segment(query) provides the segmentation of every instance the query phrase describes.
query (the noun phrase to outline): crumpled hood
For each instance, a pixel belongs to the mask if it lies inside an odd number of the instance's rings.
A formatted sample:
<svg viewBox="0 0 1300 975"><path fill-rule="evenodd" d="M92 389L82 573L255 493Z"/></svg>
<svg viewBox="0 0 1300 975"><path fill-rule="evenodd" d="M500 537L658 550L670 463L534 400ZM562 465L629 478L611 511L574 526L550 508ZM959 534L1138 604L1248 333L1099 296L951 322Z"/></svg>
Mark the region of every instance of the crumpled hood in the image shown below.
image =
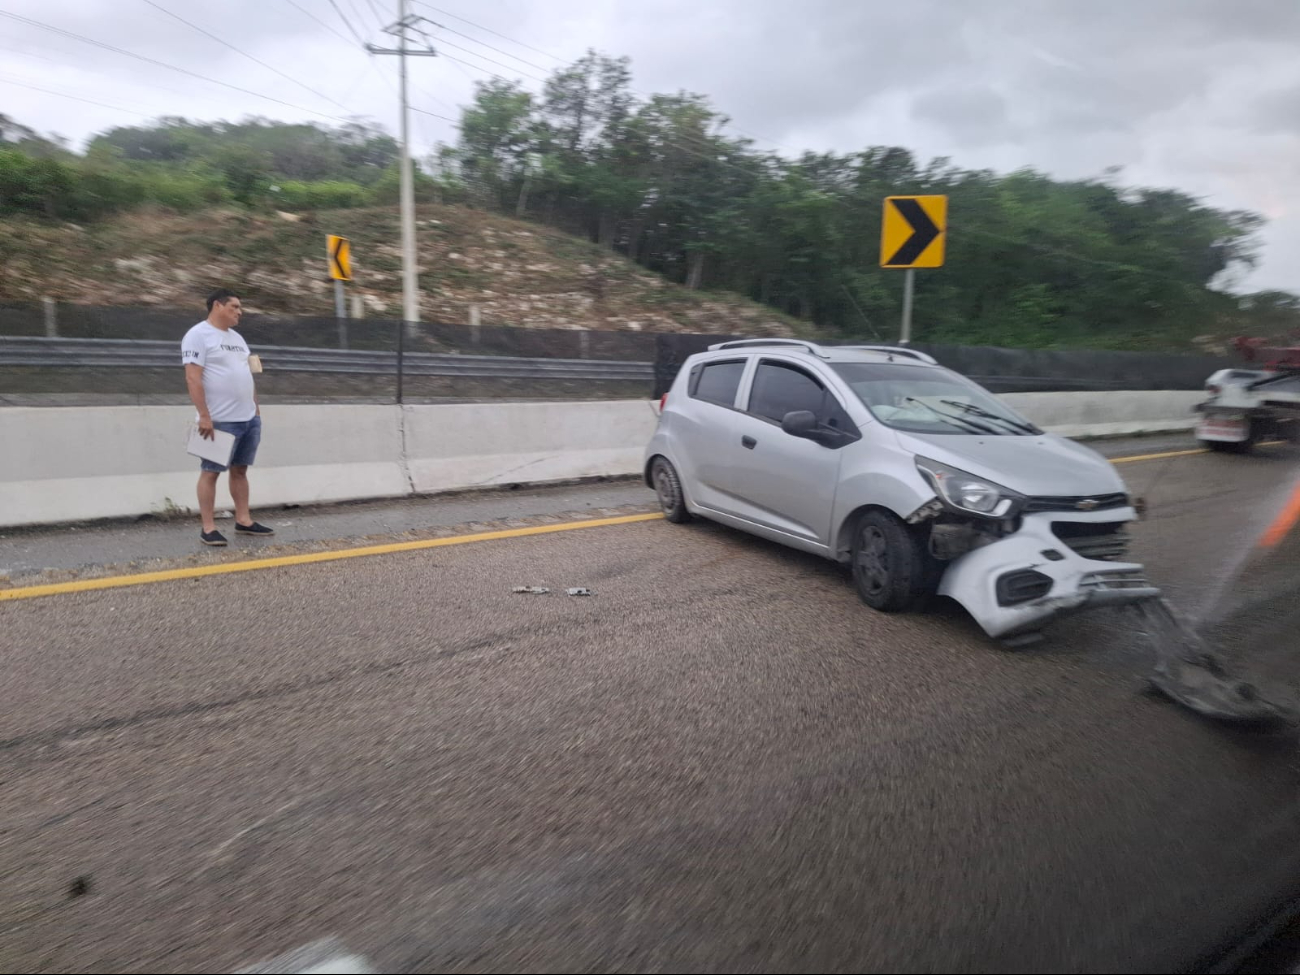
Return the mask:
<svg viewBox="0 0 1300 975"><path fill-rule="evenodd" d="M1053 434L1025 436L936 435L895 431L901 447L919 455L962 470L1028 496L1086 496L1125 492L1127 488L1113 465L1093 449Z"/></svg>

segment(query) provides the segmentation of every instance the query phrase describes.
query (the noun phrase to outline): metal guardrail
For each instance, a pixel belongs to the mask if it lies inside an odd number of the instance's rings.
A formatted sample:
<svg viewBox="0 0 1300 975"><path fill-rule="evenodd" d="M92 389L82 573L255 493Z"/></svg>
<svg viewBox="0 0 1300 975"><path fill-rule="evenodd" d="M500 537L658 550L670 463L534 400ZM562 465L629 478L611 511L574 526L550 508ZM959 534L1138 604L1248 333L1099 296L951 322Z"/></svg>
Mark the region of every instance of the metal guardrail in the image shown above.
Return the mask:
<svg viewBox="0 0 1300 975"><path fill-rule="evenodd" d="M485 356L405 352L402 358L402 372L409 376L423 376L649 382L655 377L652 362ZM109 339L75 339L32 337L0 337L0 367L68 367L175 368L180 365L179 342ZM394 375L398 366L396 352L343 350L257 345L250 348L261 356L267 371L375 375Z"/></svg>
<svg viewBox="0 0 1300 975"><path fill-rule="evenodd" d="M402 358L402 375L415 376L654 383L657 368L653 362L420 353L407 351ZM173 368L179 365L179 342L121 339L86 339L0 336L0 366L57 367ZM396 376L398 359L396 351L344 350L257 344L250 347L261 355L268 372ZM968 374L968 377L995 392L1020 391L1099 391L1135 388L1132 380Z"/></svg>

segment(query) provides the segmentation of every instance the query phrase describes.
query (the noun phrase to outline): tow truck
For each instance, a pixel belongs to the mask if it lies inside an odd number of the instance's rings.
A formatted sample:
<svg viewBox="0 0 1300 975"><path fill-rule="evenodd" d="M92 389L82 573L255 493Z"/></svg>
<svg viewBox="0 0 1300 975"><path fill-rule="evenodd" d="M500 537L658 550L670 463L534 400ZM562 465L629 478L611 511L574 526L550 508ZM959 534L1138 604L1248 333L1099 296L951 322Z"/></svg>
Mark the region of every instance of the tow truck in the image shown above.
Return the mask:
<svg viewBox="0 0 1300 975"><path fill-rule="evenodd" d="M1195 435L1203 447L1218 451L1244 453L1260 442L1270 439L1300 440L1300 346L1270 346L1264 339L1239 337L1233 343L1239 354L1252 368L1224 368L1210 376L1205 387L1208 398L1194 408L1200 413Z"/></svg>

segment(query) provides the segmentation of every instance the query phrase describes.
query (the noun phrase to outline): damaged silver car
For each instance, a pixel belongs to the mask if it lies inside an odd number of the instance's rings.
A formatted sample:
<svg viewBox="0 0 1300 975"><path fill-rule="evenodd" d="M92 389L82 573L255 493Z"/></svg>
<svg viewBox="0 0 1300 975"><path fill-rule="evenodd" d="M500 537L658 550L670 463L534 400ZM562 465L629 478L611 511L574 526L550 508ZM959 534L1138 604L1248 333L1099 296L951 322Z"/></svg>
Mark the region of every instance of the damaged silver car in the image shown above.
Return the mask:
<svg viewBox="0 0 1300 975"><path fill-rule="evenodd" d="M722 343L688 359L661 405L659 424L646 452L645 475L670 522L684 522L699 516L850 565L859 596L871 607L886 612L914 609L935 593L958 600L992 638L1023 639L1064 614L1093 607L1135 603L1158 596L1140 565L1127 561L1128 525L1138 514L1115 467L1084 445L1042 431L983 388L916 350L881 346L824 346L802 341L769 339Z"/></svg>

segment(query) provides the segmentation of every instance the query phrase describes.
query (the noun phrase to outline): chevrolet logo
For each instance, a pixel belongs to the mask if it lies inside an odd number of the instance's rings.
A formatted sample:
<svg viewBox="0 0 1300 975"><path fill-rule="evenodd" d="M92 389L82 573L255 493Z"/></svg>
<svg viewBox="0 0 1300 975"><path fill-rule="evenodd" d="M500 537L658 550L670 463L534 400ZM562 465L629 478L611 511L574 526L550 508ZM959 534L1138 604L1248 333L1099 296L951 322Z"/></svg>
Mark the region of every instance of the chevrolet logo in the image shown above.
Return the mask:
<svg viewBox="0 0 1300 975"><path fill-rule="evenodd" d="M1076 509L1083 511L1092 511L1099 507L1100 502L1095 499L1087 498L1089 499L1083 499L1075 503Z"/></svg>

